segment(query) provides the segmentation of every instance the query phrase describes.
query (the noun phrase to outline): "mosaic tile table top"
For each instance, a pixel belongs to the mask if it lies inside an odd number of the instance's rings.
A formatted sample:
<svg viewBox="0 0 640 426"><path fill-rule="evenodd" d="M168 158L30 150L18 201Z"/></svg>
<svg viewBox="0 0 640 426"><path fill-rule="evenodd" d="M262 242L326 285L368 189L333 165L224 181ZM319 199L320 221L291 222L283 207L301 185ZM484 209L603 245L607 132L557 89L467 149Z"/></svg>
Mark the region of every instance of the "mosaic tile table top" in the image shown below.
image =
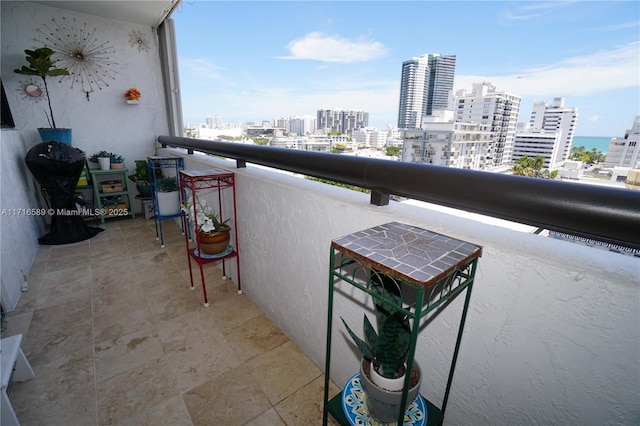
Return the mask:
<svg viewBox="0 0 640 426"><path fill-rule="evenodd" d="M456 268L463 267L476 258L481 256L482 248L476 245L417 227L397 222L391 222L344 236L333 240L332 247L336 250L373 269L389 275L398 277L410 283L427 288L435 285Z"/></svg>

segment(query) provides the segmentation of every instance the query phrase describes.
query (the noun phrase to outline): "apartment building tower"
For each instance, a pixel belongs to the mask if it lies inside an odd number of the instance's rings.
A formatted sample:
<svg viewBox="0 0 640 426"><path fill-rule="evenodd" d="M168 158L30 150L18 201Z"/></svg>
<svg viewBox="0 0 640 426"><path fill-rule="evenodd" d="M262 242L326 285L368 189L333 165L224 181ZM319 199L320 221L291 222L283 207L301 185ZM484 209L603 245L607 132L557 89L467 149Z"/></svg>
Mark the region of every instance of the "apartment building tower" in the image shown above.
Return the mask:
<svg viewBox="0 0 640 426"><path fill-rule="evenodd" d="M454 99L455 111L455 122L464 122L475 123L489 126L490 140L481 159L482 169L489 170L507 170L510 166L511 162L521 97L517 95L498 90L495 85L489 82L473 83L471 91L462 89L457 91Z"/></svg>
<svg viewBox="0 0 640 426"><path fill-rule="evenodd" d="M332 132L339 132L345 134L351 135L354 130L366 127L368 126L369 116L368 112L362 111L339 110L331 109L321 109L317 111L317 128L325 133Z"/></svg>
<svg viewBox="0 0 640 426"><path fill-rule="evenodd" d="M551 159L551 163L553 168L561 166L568 158L572 144L578 119L578 111L577 107L565 107L565 99L561 97L556 97L550 105L543 101L535 102L531 112L530 125L534 131L554 132L558 134L559 145L555 149L554 155Z"/></svg>
<svg viewBox="0 0 640 426"><path fill-rule="evenodd" d="M431 116L435 111L447 109L453 92L453 86L455 71L456 55L426 54L403 62L402 66L400 90L398 120L398 128L420 129L423 116Z"/></svg>
<svg viewBox="0 0 640 426"><path fill-rule="evenodd" d="M490 125L466 122L453 122L452 111L444 111L430 117L426 117L422 125L422 129L403 129L403 150L402 157L403 161L421 164L427 164L448 167L478 170L485 170L487 166L485 159L491 140Z"/></svg>
<svg viewBox="0 0 640 426"><path fill-rule="evenodd" d="M604 164L604 168L624 167L633 168L640 168L640 116L636 116L633 123L632 128L627 130L623 138L613 138L611 139Z"/></svg>

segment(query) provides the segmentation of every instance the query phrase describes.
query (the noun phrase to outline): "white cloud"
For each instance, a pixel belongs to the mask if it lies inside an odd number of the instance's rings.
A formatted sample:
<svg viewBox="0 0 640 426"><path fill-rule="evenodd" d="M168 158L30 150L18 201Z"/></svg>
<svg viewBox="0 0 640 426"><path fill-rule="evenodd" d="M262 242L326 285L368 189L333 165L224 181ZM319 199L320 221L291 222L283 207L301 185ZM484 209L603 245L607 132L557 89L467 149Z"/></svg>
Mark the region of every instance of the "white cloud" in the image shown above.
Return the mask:
<svg viewBox="0 0 640 426"><path fill-rule="evenodd" d="M596 123L600 121L600 117L597 115L595 115L587 118L588 121Z"/></svg>
<svg viewBox="0 0 640 426"><path fill-rule="evenodd" d="M519 23L519 21L527 21L545 17L552 13L557 13L557 9L572 5L577 2L572 0L568 1L559 1L546 2L531 2L515 3L519 6L515 12L508 11L504 13L503 21L507 23Z"/></svg>
<svg viewBox="0 0 640 426"><path fill-rule="evenodd" d="M640 42L634 42L606 51L601 51L586 55L572 57L557 63L543 67L526 69L507 75L457 75L455 79L456 89L465 89L470 90L472 83L488 81L496 85L498 89L513 93L524 97L531 96L586 96L618 89L636 87L640 86Z"/></svg>
<svg viewBox="0 0 640 426"><path fill-rule="evenodd" d="M387 48L381 43L376 41L362 39L355 41L342 38L338 36L329 36L319 32L313 32L292 41L286 46L291 56L280 57L280 59L305 60L313 60L327 62L350 63L369 61L383 57L388 54Z"/></svg>
<svg viewBox="0 0 640 426"><path fill-rule="evenodd" d="M229 82L228 78L224 74L224 68L219 66L208 59L204 58L179 58L180 72L187 76L210 80L222 81Z"/></svg>

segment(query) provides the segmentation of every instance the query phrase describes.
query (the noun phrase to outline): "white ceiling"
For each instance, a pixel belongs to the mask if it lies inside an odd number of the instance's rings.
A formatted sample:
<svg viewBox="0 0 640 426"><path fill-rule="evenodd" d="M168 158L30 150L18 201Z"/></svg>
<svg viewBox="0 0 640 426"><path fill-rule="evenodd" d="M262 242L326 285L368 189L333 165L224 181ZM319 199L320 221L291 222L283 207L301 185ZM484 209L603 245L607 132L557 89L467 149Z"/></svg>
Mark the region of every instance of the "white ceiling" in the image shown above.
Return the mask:
<svg viewBox="0 0 640 426"><path fill-rule="evenodd" d="M122 0L85 0L81 1L75 0L64 1L50 0L41 0L34 2L48 6L101 17L126 22L145 25L151 27L156 27L177 7L181 0L140 0L136 1Z"/></svg>

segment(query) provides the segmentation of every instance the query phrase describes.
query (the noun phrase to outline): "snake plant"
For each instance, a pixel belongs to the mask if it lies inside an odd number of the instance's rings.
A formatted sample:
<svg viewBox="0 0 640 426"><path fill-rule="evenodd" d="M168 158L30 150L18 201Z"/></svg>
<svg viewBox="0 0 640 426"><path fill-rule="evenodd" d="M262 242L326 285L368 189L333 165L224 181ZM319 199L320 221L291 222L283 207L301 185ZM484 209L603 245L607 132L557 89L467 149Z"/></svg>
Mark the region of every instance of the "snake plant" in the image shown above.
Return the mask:
<svg viewBox="0 0 640 426"><path fill-rule="evenodd" d="M348 332L364 358L372 362L378 373L387 378L397 378L404 374L410 343L410 337L411 331L408 316L399 310L402 301L399 289L394 289L395 281L392 285L388 285L392 279L385 280L378 277L377 282L374 281L370 292L375 301L377 332L365 314L364 317L364 330L365 340L358 337L351 329L345 321L341 318Z"/></svg>

